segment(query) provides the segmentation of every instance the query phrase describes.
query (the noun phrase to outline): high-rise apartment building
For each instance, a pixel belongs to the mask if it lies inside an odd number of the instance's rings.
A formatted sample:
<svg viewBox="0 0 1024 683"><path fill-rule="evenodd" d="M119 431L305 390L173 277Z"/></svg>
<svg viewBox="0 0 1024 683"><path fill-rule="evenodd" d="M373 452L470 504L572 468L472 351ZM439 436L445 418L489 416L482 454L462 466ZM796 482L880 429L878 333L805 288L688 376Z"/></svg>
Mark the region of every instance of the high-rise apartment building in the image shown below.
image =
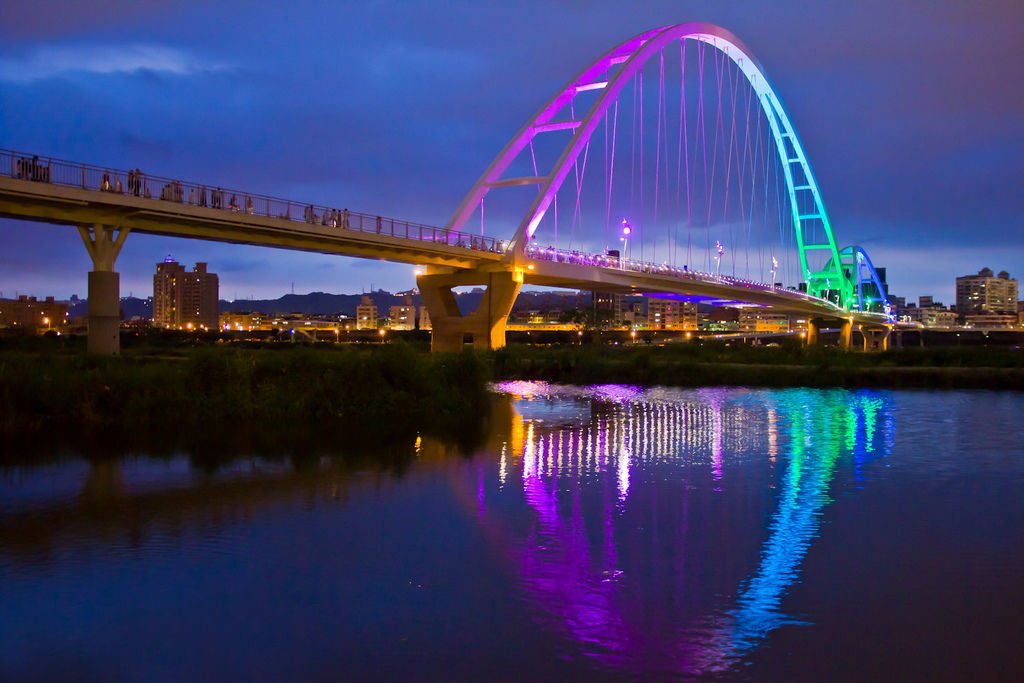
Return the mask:
<svg viewBox="0 0 1024 683"><path fill-rule="evenodd" d="M1012 279L1005 270L995 276L990 268L984 268L976 275L969 275L956 278L956 311L961 315L988 313L1015 314L1017 309L1018 291L1018 280Z"/></svg>
<svg viewBox="0 0 1024 683"><path fill-rule="evenodd" d="M153 311L154 325L166 328L179 329L192 327L197 328L218 329L219 278L216 274L207 272L207 263L197 262L191 272L168 256L163 262L157 264L154 276Z"/></svg>

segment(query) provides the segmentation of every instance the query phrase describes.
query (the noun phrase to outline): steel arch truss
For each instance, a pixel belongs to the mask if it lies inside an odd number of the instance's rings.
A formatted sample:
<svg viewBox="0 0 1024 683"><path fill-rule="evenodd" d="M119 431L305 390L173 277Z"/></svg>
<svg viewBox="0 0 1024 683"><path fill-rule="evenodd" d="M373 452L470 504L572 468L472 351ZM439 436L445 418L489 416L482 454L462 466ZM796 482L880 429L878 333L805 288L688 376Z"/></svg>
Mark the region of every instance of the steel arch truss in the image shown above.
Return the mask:
<svg viewBox="0 0 1024 683"><path fill-rule="evenodd" d="M537 184L538 191L508 246L508 257L517 262L581 153L622 90L650 59L674 42L689 39L705 43L722 52L737 65L756 94L770 126L785 178L803 278L811 295L830 300L848 310L854 305L854 283L844 276L838 249L817 183L795 129L763 70L743 43L726 29L708 23L685 23L651 30L640 34L611 49L573 79L533 115L491 163L465 196L448 223L450 229L463 227L492 188ZM547 174L521 178L503 178L504 172L535 137L556 130L574 130L571 139ZM558 118L580 92L600 90L600 94L582 119L570 120ZM823 270L812 272L808 258L809 251L826 250L829 257ZM806 213L801 213L801 207L814 207Z"/></svg>
<svg viewBox="0 0 1024 683"><path fill-rule="evenodd" d="M880 278L867 253L861 246L855 245L844 248L840 253L840 259L841 267L845 277L853 286L853 299L848 309L866 312L882 313L891 318L893 314L890 303L887 296L885 284Z"/></svg>

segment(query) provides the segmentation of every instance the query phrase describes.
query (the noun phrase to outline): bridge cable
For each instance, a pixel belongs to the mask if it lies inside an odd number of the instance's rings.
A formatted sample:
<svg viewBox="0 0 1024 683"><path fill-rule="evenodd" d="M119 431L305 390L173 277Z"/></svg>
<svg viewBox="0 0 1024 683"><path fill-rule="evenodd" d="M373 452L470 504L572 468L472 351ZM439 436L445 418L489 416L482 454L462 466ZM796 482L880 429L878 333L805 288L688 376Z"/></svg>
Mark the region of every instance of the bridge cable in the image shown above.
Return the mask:
<svg viewBox="0 0 1024 683"><path fill-rule="evenodd" d="M723 201L723 220L726 224L728 232L730 262L732 262L732 275L735 276L735 258L737 249L733 233L733 224L728 215L731 181L731 176L736 135L736 109L735 105L736 93L735 83L733 78L732 59L724 62L724 75L730 100L730 127L728 135L724 196Z"/></svg>
<svg viewBox="0 0 1024 683"><path fill-rule="evenodd" d="M708 179L707 151L706 140L706 115L704 103L704 67L706 59L706 44L702 42L696 44L698 56L699 97L698 104L698 128L695 132L695 146L697 132L700 131L703 166L703 185L705 192L707 191ZM710 251L710 239L709 230L705 230L706 240L705 265L705 271L708 271L708 259Z"/></svg>
<svg viewBox="0 0 1024 683"><path fill-rule="evenodd" d="M670 175L669 158L669 124L666 94L665 89L664 69L662 69L660 80L660 103L664 132L661 145L665 196L665 202L667 218L665 222L666 246L666 253L662 259L662 263L668 263L672 258L672 229L673 225L671 207ZM664 63L664 49L662 55L662 63Z"/></svg>
<svg viewBox="0 0 1024 683"><path fill-rule="evenodd" d="M707 251L706 260L708 272L712 271L711 260L711 250L710 239L713 198L716 174L719 140L719 134L722 124L721 111L722 107L721 96L722 92L721 65L717 55L713 55L717 85L717 109L712 150L712 161L710 181L710 189L706 188L708 192L707 201ZM723 58L725 53L721 53Z"/></svg>
<svg viewBox="0 0 1024 683"><path fill-rule="evenodd" d="M659 55L659 98L657 112L655 171L653 217L652 223L654 232L652 250L655 256L652 260L656 260L657 248L657 233L659 206L659 187L661 163L662 121L662 105L664 101L664 55L662 51Z"/></svg>
<svg viewBox="0 0 1024 683"><path fill-rule="evenodd" d="M690 166L689 143L687 127L686 96L686 74L685 65L686 61L685 38L680 41L681 65L681 85L680 90L681 106L681 142L683 146L683 152L685 168L687 219L687 253L685 265L689 265L692 261L692 210L690 176Z"/></svg>
<svg viewBox="0 0 1024 683"><path fill-rule="evenodd" d="M745 109L744 152L742 170L740 177L739 195L740 199L741 217L745 224L746 233L745 246L745 277L750 278L750 248L752 225L752 217L747 216L746 205L744 198L744 194L746 186L746 178L749 170L751 187L753 187L753 157L750 132L751 99L749 95L750 89L745 82L743 91L744 95Z"/></svg>
<svg viewBox="0 0 1024 683"><path fill-rule="evenodd" d="M611 150L611 154L609 164L608 185L606 203L606 253L609 248L608 242L611 219L611 214L612 194L614 187L615 150L616 144L618 109L619 103L617 98L614 104L612 129ZM620 257L620 259L624 257L623 253Z"/></svg>

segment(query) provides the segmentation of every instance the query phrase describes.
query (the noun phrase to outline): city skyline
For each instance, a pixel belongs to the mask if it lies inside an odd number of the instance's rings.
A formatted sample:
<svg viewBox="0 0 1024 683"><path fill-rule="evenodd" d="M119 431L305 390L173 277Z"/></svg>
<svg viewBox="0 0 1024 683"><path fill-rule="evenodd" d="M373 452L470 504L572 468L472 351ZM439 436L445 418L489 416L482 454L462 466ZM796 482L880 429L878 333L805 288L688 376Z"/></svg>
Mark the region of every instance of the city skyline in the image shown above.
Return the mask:
<svg viewBox="0 0 1024 683"><path fill-rule="evenodd" d="M583 9L458 5L442 14L424 5L297 8L293 15L259 5L223 3L211 9L163 8L128 2L81 10L45 2L11 9L0 33L0 129L8 132L2 146L235 187L442 225L483 168L534 109L583 65L616 41L662 22L705 20L724 25L744 39L765 66L800 129L841 240L868 245L875 263L888 269L891 291L910 300L929 294L951 304L956 277L987 267L1019 276L1024 262L1020 219L1021 93L1010 87L1009 71L1024 55L1012 32L1022 13L1014 3L992 2L961 9L916 2L894 11L882 3L820 7L809 13L787 3L776 12L657 3L632 13L607 3ZM294 291L356 291L372 284L396 292L414 286L412 266L134 234L119 259L123 291L144 291L153 264L170 251L180 263L206 261L223 276L223 291L260 297ZM64 297L84 294L88 258L73 229L6 220L0 222L0 291ZM270 56L248 44L249 28L270 23L282 27ZM311 38L308 26L340 27Z"/></svg>

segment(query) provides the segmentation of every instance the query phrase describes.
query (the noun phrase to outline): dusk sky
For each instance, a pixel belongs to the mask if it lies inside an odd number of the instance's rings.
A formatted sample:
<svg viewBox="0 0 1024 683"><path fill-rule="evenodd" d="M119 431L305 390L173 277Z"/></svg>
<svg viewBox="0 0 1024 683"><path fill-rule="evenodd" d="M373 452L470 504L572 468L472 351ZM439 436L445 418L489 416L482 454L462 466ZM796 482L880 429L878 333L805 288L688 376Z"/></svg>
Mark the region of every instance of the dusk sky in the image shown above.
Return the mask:
<svg viewBox="0 0 1024 683"><path fill-rule="evenodd" d="M815 2L350 2L62 2L5 2L0 13L0 147L118 168L139 167L150 173L442 225L487 164L530 115L572 76L613 45L648 28L690 21L710 21L738 34L764 65L803 139L841 243L860 243L888 273L891 291L909 298L928 293L951 304L954 277L988 267L1024 277L1024 98L1020 70L1024 64L1024 2L997 0L965 3L822 0ZM118 262L123 295L150 296L154 264L170 254L188 266L200 259L221 275L221 298L272 297L294 291L354 292L375 287L396 291L414 286L413 266L199 241L131 235ZM0 219L0 293L84 297L89 262L75 230L67 227Z"/></svg>

